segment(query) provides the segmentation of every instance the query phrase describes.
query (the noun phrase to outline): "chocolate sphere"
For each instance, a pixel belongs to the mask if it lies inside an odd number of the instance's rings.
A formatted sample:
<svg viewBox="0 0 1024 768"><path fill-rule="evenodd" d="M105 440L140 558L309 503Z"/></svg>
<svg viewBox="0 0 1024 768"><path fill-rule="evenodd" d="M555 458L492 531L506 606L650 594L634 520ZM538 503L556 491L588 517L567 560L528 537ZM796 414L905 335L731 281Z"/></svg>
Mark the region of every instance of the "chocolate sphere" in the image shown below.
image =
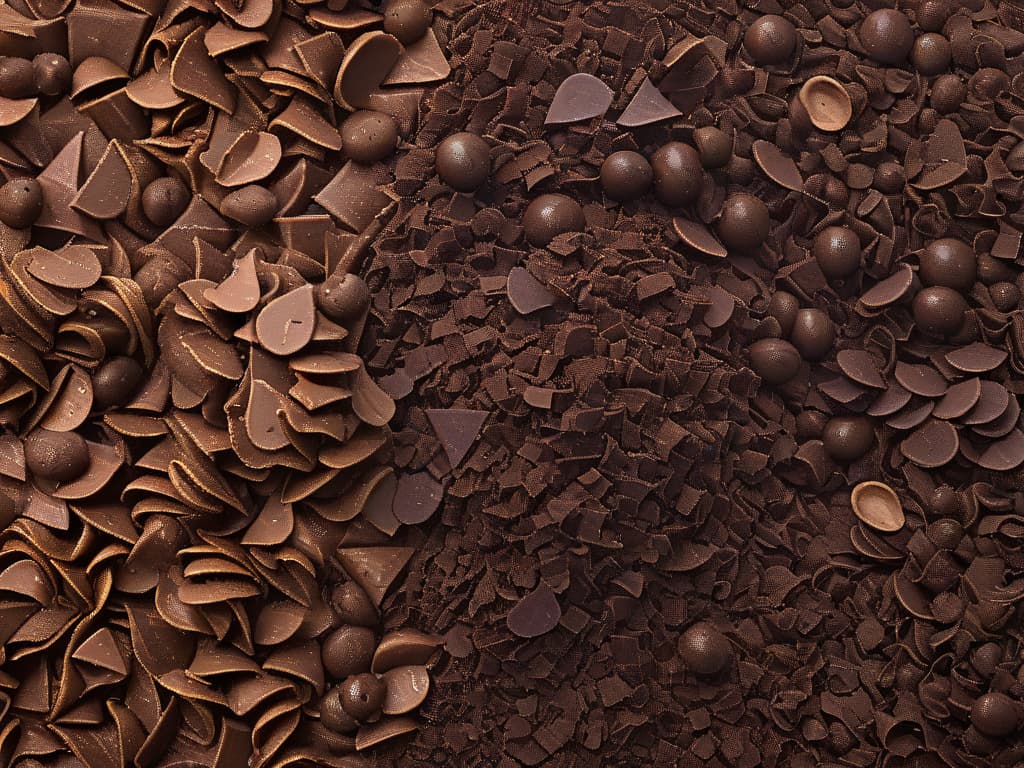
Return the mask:
<svg viewBox="0 0 1024 768"><path fill-rule="evenodd" d="M698 152L700 162L704 168L712 169L724 167L729 161L732 155L733 147L733 139L729 134L714 126L709 126L695 129L693 133L693 140Z"/></svg>
<svg viewBox="0 0 1024 768"><path fill-rule="evenodd" d="M151 182L144 188L141 201L143 212L148 220L158 227L168 227L186 210L192 198L191 192L182 180L177 177L161 177Z"/></svg>
<svg viewBox="0 0 1024 768"><path fill-rule="evenodd" d="M773 293L768 306L768 314L776 319L779 323L784 337L788 337L792 331L795 323L797 313L800 309L798 299L790 293L780 290Z"/></svg>
<svg viewBox="0 0 1024 768"><path fill-rule="evenodd" d="M81 476L89 466L90 459L86 442L80 435L74 432L55 432L43 429L36 429L25 438L24 445L26 467L35 476L55 482L67 482Z"/></svg>
<svg viewBox="0 0 1024 768"><path fill-rule="evenodd" d="M789 60L795 51L798 39L796 29L790 21L778 15L768 14L755 20L748 28L744 36L744 46L755 62L762 65L780 64Z"/></svg>
<svg viewBox="0 0 1024 768"><path fill-rule="evenodd" d="M523 215L523 225L527 242L537 247L545 246L558 235L569 232L581 232L587 226L582 207L574 200L562 194L548 193L535 198L528 206Z"/></svg>
<svg viewBox="0 0 1024 768"><path fill-rule="evenodd" d="M873 185L875 189L884 194L897 194L902 191L906 183L906 176L903 166L895 162L885 162L878 165L874 172Z"/></svg>
<svg viewBox="0 0 1024 768"><path fill-rule="evenodd" d="M804 308L797 312L793 328L789 336L790 340L805 360L814 361L820 361L827 357L831 351L835 342L836 332L835 324L827 314L820 309L812 308Z"/></svg>
<svg viewBox="0 0 1024 768"><path fill-rule="evenodd" d="M600 179L602 188L607 197L615 201L622 202L637 199L646 193L653 181L653 168L644 156L634 151L622 150L613 153L603 161L600 171Z"/></svg>
<svg viewBox="0 0 1024 768"><path fill-rule="evenodd" d="M342 696L343 690L341 686L335 686L327 691L320 700L320 719L322 724L331 731L344 734L352 733L357 730L359 723L345 711L342 705Z"/></svg>
<svg viewBox="0 0 1024 768"><path fill-rule="evenodd" d="M967 96L967 86L957 74L947 74L939 77L932 83L930 97L930 104L939 114L947 114L957 111Z"/></svg>
<svg viewBox="0 0 1024 768"><path fill-rule="evenodd" d="M859 270L861 262L861 245L858 236L849 228L837 226L829 226L819 232L812 243L812 253L822 272L828 280L838 280L851 276Z"/></svg>
<svg viewBox="0 0 1024 768"><path fill-rule="evenodd" d="M990 101L1009 88L1010 80L1008 73L993 67L983 67L975 72L968 81L968 92L976 98L983 101Z"/></svg>
<svg viewBox="0 0 1024 768"><path fill-rule="evenodd" d="M691 146L682 142L674 141L661 145L651 158L654 180L655 195L665 206L674 207L686 205L695 201L701 192L703 181L703 169L698 151Z"/></svg>
<svg viewBox="0 0 1024 768"><path fill-rule="evenodd" d="M360 316L370 304L371 296L369 288L365 282L359 275L347 273L339 274L335 272L324 281L317 289L318 304L322 312L333 320L344 321Z"/></svg>
<svg viewBox="0 0 1024 768"><path fill-rule="evenodd" d="M31 97L37 94L37 90L32 62L27 59L15 57L0 57L0 97L15 99Z"/></svg>
<svg viewBox="0 0 1024 768"><path fill-rule="evenodd" d="M930 32L920 36L915 40L911 54L911 60L915 68L921 75L928 76L936 75L946 70L950 65L952 58L952 51L950 41L941 34Z"/></svg>
<svg viewBox="0 0 1024 768"><path fill-rule="evenodd" d="M891 9L880 9L871 13L862 21L859 31L859 39L864 49L871 58L882 64L897 65L905 61L914 44L914 33L909 19L902 12Z"/></svg>
<svg viewBox="0 0 1024 768"><path fill-rule="evenodd" d="M241 188L230 193L221 200L220 213L228 218L250 227L258 227L268 223L272 220L278 208L278 203L274 194L266 188L253 184Z"/></svg>
<svg viewBox="0 0 1024 768"><path fill-rule="evenodd" d="M798 350L789 342L782 339L770 338L763 338L752 343L749 348L750 360L750 366L764 381L770 384L782 384L793 378L799 371L802 360Z"/></svg>
<svg viewBox="0 0 1024 768"><path fill-rule="evenodd" d="M344 151L348 157L361 164L368 165L388 157L396 150L399 136L397 125L391 115L371 110L359 110L350 115L342 124L340 129Z"/></svg>
<svg viewBox="0 0 1024 768"><path fill-rule="evenodd" d="M366 627L345 625L333 632L322 642L321 653L324 670L330 678L339 680L368 670L376 647L376 638L373 630Z"/></svg>
<svg viewBox="0 0 1024 768"><path fill-rule="evenodd" d="M1016 702L1003 693L997 692L991 692L979 696L974 702L971 709L971 722L978 731L993 738L1002 738L1010 735L1017 730L1019 722Z"/></svg>
<svg viewBox="0 0 1024 768"><path fill-rule="evenodd" d="M32 61L34 83L37 90L41 93L48 96L55 96L64 94L69 90L72 79L72 70L69 62L64 56L51 52L38 54Z"/></svg>
<svg viewBox="0 0 1024 768"><path fill-rule="evenodd" d="M134 358L123 356L116 356L107 359L92 376L93 396L93 407L98 410L104 410L110 407L123 405L129 402L141 384L145 375L143 368Z"/></svg>
<svg viewBox="0 0 1024 768"><path fill-rule="evenodd" d="M369 720L379 713L384 702L386 691L386 684L371 673L363 673L348 677L341 686L341 703L345 712L358 721L364 722Z"/></svg>
<svg viewBox="0 0 1024 768"><path fill-rule="evenodd" d="M353 581L348 581L338 585L332 590L330 602L340 621L345 624L370 627L376 626L379 622L378 611L364 590Z"/></svg>
<svg viewBox="0 0 1024 768"><path fill-rule="evenodd" d="M951 10L949 0L921 0L917 8L916 15L917 24L924 32L937 32L942 30Z"/></svg>
<svg viewBox="0 0 1024 768"><path fill-rule="evenodd" d="M928 335L941 338L956 333L961 328L968 306L961 294L950 288L942 286L926 287L918 292L913 301L913 315L918 328Z"/></svg>
<svg viewBox="0 0 1024 768"><path fill-rule="evenodd" d="M24 229L30 226L38 219L43 207L43 191L39 182L31 178L17 178L6 182L0 189L0 219L5 225L17 229Z"/></svg>
<svg viewBox="0 0 1024 768"><path fill-rule="evenodd" d="M1017 308L1020 300L1020 293L1018 288L1014 283L1006 281L1001 281L989 286L989 292L994 305L1000 312L1009 312Z"/></svg>
<svg viewBox="0 0 1024 768"><path fill-rule="evenodd" d="M741 191L730 195L724 202L717 225L718 236L726 246L736 250L747 251L759 248L767 238L770 230L770 218L768 209L762 201L750 194Z"/></svg>
<svg viewBox="0 0 1024 768"><path fill-rule="evenodd" d="M384 10L383 25L384 31L395 36L404 45L408 45L422 38L432 24L433 11L423 0L390 0Z"/></svg>
<svg viewBox="0 0 1024 768"><path fill-rule="evenodd" d="M974 284L977 277L978 260L971 246L959 240L951 238L944 238L934 241L926 247L920 257L920 266L919 275L925 286L943 286L960 291L968 291Z"/></svg>
<svg viewBox="0 0 1024 768"><path fill-rule="evenodd" d="M490 148L486 141L478 135L466 132L460 132L447 137L441 141L436 150L436 167L439 177L457 191L471 192L477 189L487 180L491 169Z"/></svg>
<svg viewBox="0 0 1024 768"><path fill-rule="evenodd" d="M712 675L721 671L732 659L732 647L727 637L716 628L706 622L699 622L688 628L679 638L678 649L682 661L689 670L699 675Z"/></svg>
<svg viewBox="0 0 1024 768"><path fill-rule="evenodd" d="M870 419L860 416L837 416L829 420L823 431L822 438L825 450L835 461L842 463L850 463L864 456L870 449L874 443L874 431Z"/></svg>

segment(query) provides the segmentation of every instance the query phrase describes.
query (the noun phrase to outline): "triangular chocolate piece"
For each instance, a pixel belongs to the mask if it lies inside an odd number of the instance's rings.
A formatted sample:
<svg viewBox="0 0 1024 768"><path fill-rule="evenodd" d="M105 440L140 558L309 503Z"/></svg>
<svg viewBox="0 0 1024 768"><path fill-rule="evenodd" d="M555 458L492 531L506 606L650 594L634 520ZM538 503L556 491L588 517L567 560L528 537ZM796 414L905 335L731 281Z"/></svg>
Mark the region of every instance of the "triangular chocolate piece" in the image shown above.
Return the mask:
<svg viewBox="0 0 1024 768"><path fill-rule="evenodd" d="M70 140L37 178L43 189L44 202L42 211L36 222L36 226L82 235L97 242L102 242L103 232L95 222L82 216L69 207L77 192L83 145L84 132L80 132Z"/></svg>
<svg viewBox="0 0 1024 768"><path fill-rule="evenodd" d="M420 40L406 47L404 51L395 63L383 84L388 85L415 84L434 82L447 78L452 70L433 30L429 30Z"/></svg>
<svg viewBox="0 0 1024 768"><path fill-rule="evenodd" d="M115 141L111 141L97 166L70 203L70 207L96 219L113 219L123 213L128 203L133 184L130 171L122 156L117 149Z"/></svg>
<svg viewBox="0 0 1024 768"><path fill-rule="evenodd" d="M644 78L640 87L618 119L616 124L628 127L639 127L681 116L682 112L673 105L648 78Z"/></svg>
<svg viewBox="0 0 1024 768"><path fill-rule="evenodd" d="M348 575L362 587L378 607L387 591L414 554L415 549L407 547L373 547L371 548L351 548L338 550L338 560Z"/></svg>
<svg viewBox="0 0 1024 768"><path fill-rule="evenodd" d="M118 645L109 628L103 627L96 631L79 646L72 655L73 659L123 675L128 675L128 668Z"/></svg>
<svg viewBox="0 0 1024 768"><path fill-rule="evenodd" d="M488 412L454 408L452 409L427 409L426 414L447 455L452 468L457 467L465 457L476 438L482 425L488 416Z"/></svg>

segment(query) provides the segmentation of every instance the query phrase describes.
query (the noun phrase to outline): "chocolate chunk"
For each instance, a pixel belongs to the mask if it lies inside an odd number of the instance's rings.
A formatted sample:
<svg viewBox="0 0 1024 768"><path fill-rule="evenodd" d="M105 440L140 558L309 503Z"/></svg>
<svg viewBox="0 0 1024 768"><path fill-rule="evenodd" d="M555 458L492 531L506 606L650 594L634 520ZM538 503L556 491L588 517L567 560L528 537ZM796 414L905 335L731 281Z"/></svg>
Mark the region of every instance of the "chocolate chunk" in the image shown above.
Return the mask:
<svg viewBox="0 0 1024 768"><path fill-rule="evenodd" d="M553 97L544 121L544 125L573 123L580 122L604 115L612 103L613 91L600 79L590 74L578 73L565 78L559 86Z"/></svg>
<svg viewBox="0 0 1024 768"><path fill-rule="evenodd" d="M546 634L557 626L562 616L562 611L554 593L546 584L542 584L520 599L507 615L507 623L509 630L518 637L533 638Z"/></svg>

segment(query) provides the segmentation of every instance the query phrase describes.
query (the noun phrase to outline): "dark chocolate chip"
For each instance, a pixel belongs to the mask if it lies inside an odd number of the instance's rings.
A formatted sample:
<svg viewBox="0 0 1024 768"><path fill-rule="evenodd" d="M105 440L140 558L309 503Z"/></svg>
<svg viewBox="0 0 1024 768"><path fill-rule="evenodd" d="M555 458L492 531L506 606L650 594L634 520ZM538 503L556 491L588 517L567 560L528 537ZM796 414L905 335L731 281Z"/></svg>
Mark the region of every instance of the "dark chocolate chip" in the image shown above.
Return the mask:
<svg viewBox="0 0 1024 768"><path fill-rule="evenodd" d="M143 211L147 219L158 227L168 227L184 213L192 199L192 194L184 183L177 177L170 176L156 179L149 183L143 190L141 202Z"/></svg>
<svg viewBox="0 0 1024 768"><path fill-rule="evenodd" d="M51 52L38 54L32 61L34 83L39 92L47 96L56 96L64 94L69 90L72 79L72 69L70 63L63 55Z"/></svg>
<svg viewBox="0 0 1024 768"><path fill-rule="evenodd" d="M37 89L32 62L27 59L10 56L0 57L0 96L9 99L21 99L36 95Z"/></svg>
<svg viewBox="0 0 1024 768"><path fill-rule="evenodd" d="M349 273L339 274L334 271L317 289L317 303L323 313L334 320L345 321L361 316L370 304L371 296L370 291L366 283L360 276Z"/></svg>
<svg viewBox="0 0 1024 768"><path fill-rule="evenodd" d="M769 236L770 222L769 211L763 202L749 193L737 192L726 198L716 227L722 242L728 247L742 251L754 250L760 247Z"/></svg>
<svg viewBox="0 0 1024 768"><path fill-rule="evenodd" d="M383 26L385 31L395 36L404 45L408 45L422 38L430 27L433 19L433 13L429 5L421 0L389 0L385 7L383 15Z"/></svg>
<svg viewBox="0 0 1024 768"><path fill-rule="evenodd" d="M925 286L944 286L961 292L967 291L973 286L977 276L978 261L971 246L959 240L951 238L941 238L930 243L923 252L920 258L920 276Z"/></svg>
<svg viewBox="0 0 1024 768"><path fill-rule="evenodd" d="M910 21L905 14L896 10L883 8L875 11L866 16L859 28L859 40L869 56L880 63L890 65L898 65L904 62L910 53L914 43L914 34Z"/></svg>
<svg viewBox="0 0 1024 768"><path fill-rule="evenodd" d="M525 596L512 608L507 617L507 625L512 633L522 638L533 638L548 633L557 626L562 614L559 604L553 591L547 585L542 584Z"/></svg>
<svg viewBox="0 0 1024 768"><path fill-rule="evenodd" d="M733 147L733 139L725 131L713 126L708 126L693 130L693 139L699 155L700 161L703 167L711 169L724 167L732 157Z"/></svg>
<svg viewBox="0 0 1024 768"><path fill-rule="evenodd" d="M789 336L790 340L805 360L818 361L825 359L832 350L836 335L836 327L830 317L821 310L814 308L803 308L796 313L793 328Z"/></svg>
<svg viewBox="0 0 1024 768"><path fill-rule="evenodd" d="M1018 704L1001 692L991 692L979 696L971 706L971 723L981 732L988 736L996 738L1003 738L1012 734L1018 729L1020 720L1018 710Z"/></svg>
<svg viewBox="0 0 1024 768"><path fill-rule="evenodd" d="M346 713L358 721L365 722L370 720L379 714L384 703L386 692L386 684L372 673L366 672L348 677L339 687L341 691L340 695L342 707Z"/></svg>
<svg viewBox="0 0 1024 768"><path fill-rule="evenodd" d="M93 398L93 407L101 411L111 407L123 405L129 402L141 385L145 377L145 372L139 362L133 358L122 356L108 358L92 376Z"/></svg>
<svg viewBox="0 0 1024 768"><path fill-rule="evenodd" d="M688 628L680 637L678 643L679 654L686 668L699 675L713 675L723 670L732 660L732 647L727 637L715 627L705 622L700 622Z"/></svg>
<svg viewBox="0 0 1024 768"><path fill-rule="evenodd" d="M377 645L374 631L366 626L343 626L330 634L324 639L321 649L323 667L328 676L336 680L342 680L352 675L368 671Z"/></svg>
<svg viewBox="0 0 1024 768"><path fill-rule="evenodd" d="M926 76L938 75L948 69L952 59L952 48L949 40L942 35L934 32L929 32L920 36L915 40L911 54L911 60L914 66L919 73Z"/></svg>
<svg viewBox="0 0 1024 768"><path fill-rule="evenodd" d="M579 203L565 195L557 193L542 194L529 203L523 215L523 225L527 241L532 245L542 247L547 245L558 235L570 232L582 232L586 225L583 210Z"/></svg>

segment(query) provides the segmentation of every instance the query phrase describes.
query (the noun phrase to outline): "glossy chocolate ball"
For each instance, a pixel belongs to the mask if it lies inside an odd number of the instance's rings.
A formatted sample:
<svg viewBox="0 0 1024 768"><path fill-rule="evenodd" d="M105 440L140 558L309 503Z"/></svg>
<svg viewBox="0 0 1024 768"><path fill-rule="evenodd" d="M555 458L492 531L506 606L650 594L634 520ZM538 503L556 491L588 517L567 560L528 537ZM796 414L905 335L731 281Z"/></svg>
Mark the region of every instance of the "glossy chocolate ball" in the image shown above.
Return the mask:
<svg viewBox="0 0 1024 768"><path fill-rule="evenodd" d="M370 672L349 676L341 686L341 703L345 712L358 721L365 722L371 719L380 712L384 702L386 691L386 684Z"/></svg>
<svg viewBox="0 0 1024 768"><path fill-rule="evenodd" d="M725 200L717 224L717 231L722 242L729 248L742 251L754 250L760 247L768 237L770 229L770 216L767 206L760 200L749 193L738 192L732 194Z"/></svg>
<svg viewBox="0 0 1024 768"><path fill-rule="evenodd" d="M348 581L334 587L331 593L330 603L342 623L350 625L373 627L379 623L379 613L364 589L353 581Z"/></svg>
<svg viewBox="0 0 1024 768"><path fill-rule="evenodd" d="M472 133L460 132L447 137L441 141L436 150L436 167L439 177L457 191L471 192L479 188L487 179L491 170L490 147L482 137Z"/></svg>
<svg viewBox="0 0 1024 768"><path fill-rule="evenodd" d="M1019 716L1016 702L1003 693L997 692L991 692L979 696L974 702L971 709L971 722L978 731L987 736L995 738L1002 738L1010 735L1018 729L1019 723Z"/></svg>
<svg viewBox="0 0 1024 768"><path fill-rule="evenodd" d="M798 350L788 341L775 338L763 338L752 343L749 349L751 369L766 382L770 384L782 384L792 379L799 371L802 360Z"/></svg>
<svg viewBox="0 0 1024 768"><path fill-rule="evenodd" d="M342 696L343 690L342 686L336 686L327 690L321 699L320 706L320 721L327 728L336 733L347 734L355 732L360 724L345 711L342 705Z"/></svg>
<svg viewBox="0 0 1024 768"><path fill-rule="evenodd" d="M42 211L43 205L43 191L39 182L31 178L17 178L6 182L0 189L0 220L6 225L15 229L25 229L32 225L38 218Z"/></svg>
<svg viewBox="0 0 1024 768"><path fill-rule="evenodd" d="M1017 308L1020 300L1020 293L1018 288L1014 283L1006 281L1002 281L989 286L989 293L995 307L1002 312L1009 312Z"/></svg>
<svg viewBox="0 0 1024 768"><path fill-rule="evenodd" d="M404 45L408 45L422 38L432 24L433 13L429 5L421 0L391 0L386 5L383 16L383 25L384 31L395 36Z"/></svg>
<svg viewBox="0 0 1024 768"><path fill-rule="evenodd" d="M846 464L861 458L871 449L875 439L874 430L870 419L860 416L837 416L829 420L824 429L822 435L825 450L835 461Z"/></svg>
<svg viewBox="0 0 1024 768"><path fill-rule="evenodd" d="M16 57L0 57L0 97L12 99L28 98L37 95L37 90L32 62L27 59Z"/></svg>
<svg viewBox="0 0 1024 768"><path fill-rule="evenodd" d="M698 151L691 146L682 142L674 141L661 145L651 158L654 180L655 195L665 206L674 207L686 205L695 201L700 194L703 184L703 168Z"/></svg>
<svg viewBox="0 0 1024 768"><path fill-rule="evenodd" d="M144 214L149 221L158 227L168 227L186 210L192 198L191 192L182 180L177 177L169 176L159 178L148 184L143 190L141 203Z"/></svg>
<svg viewBox="0 0 1024 768"><path fill-rule="evenodd" d="M727 637L715 627L705 622L700 622L688 628L680 637L678 643L679 654L685 666L691 671L699 675L713 675L725 668L732 658L732 647Z"/></svg>
<svg viewBox="0 0 1024 768"><path fill-rule="evenodd" d="M952 60L952 51L950 41L941 34L930 32L920 36L915 40L911 54L911 60L915 68L921 75L928 76L936 75L947 70Z"/></svg>
<svg viewBox="0 0 1024 768"><path fill-rule="evenodd" d="M366 627L345 625L328 635L321 647L322 662L325 671L329 677L338 680L369 670L376 644L376 637L373 630Z"/></svg>
<svg viewBox="0 0 1024 768"><path fill-rule="evenodd" d="M776 319L779 323L783 336L788 337L792 331L795 323L797 313L800 309L798 299L789 292L778 290L773 293L768 306L768 314Z"/></svg>
<svg viewBox="0 0 1024 768"><path fill-rule="evenodd" d="M359 110L350 115L342 124L340 131L344 150L347 156L361 164L368 165L384 159L393 154L398 144L399 133L395 121L390 115L372 110Z"/></svg>
<svg viewBox="0 0 1024 768"><path fill-rule="evenodd" d="M914 44L914 34L912 26L906 15L899 11L891 9L880 9L869 14L862 22L859 29L859 39L864 49L871 58L882 64L897 65L905 61Z"/></svg>
<svg viewBox="0 0 1024 768"><path fill-rule="evenodd" d="M861 245L858 237L849 227L829 226L819 232L812 244L812 253L822 272L828 280L840 280L856 273L861 266Z"/></svg>
<svg viewBox="0 0 1024 768"><path fill-rule="evenodd" d="M728 164L733 152L733 139L728 133L714 126L707 126L693 130L693 140L698 152L700 162L704 168L710 169L721 168Z"/></svg>
<svg viewBox="0 0 1024 768"><path fill-rule="evenodd" d="M916 15L917 24L924 32L938 32L942 29L950 13L950 0L921 0L917 8Z"/></svg>
<svg viewBox="0 0 1024 768"><path fill-rule="evenodd" d="M921 289L914 298L912 306L914 319L919 329L930 336L941 338L954 334L961 328L968 306L961 294L950 288L942 286L934 286Z"/></svg>
<svg viewBox="0 0 1024 768"><path fill-rule="evenodd" d="M24 445L26 467L34 476L56 482L67 482L81 476L89 466L90 460L87 444L81 436L74 432L56 432L43 429L36 429L25 438Z"/></svg>
<svg viewBox="0 0 1024 768"><path fill-rule="evenodd" d="M967 96L967 86L957 74L947 74L939 77L932 83L929 99L930 105L940 114L949 114L957 111Z"/></svg>
<svg viewBox="0 0 1024 768"><path fill-rule="evenodd" d="M333 320L344 321L359 317L369 306L371 298L370 290L363 278L358 275L349 273L339 274L335 271L317 289L318 304L322 312Z"/></svg>
<svg viewBox="0 0 1024 768"><path fill-rule="evenodd" d="M558 235L569 232L582 232L586 225L586 221L583 210L579 203L563 194L549 193L535 198L528 206L523 215L523 225L527 242L537 247L545 246Z"/></svg>
<svg viewBox="0 0 1024 768"><path fill-rule="evenodd" d="M129 402L140 386L145 376L144 368L133 358L124 356L116 356L107 359L92 376L93 398L93 407L98 410L104 410L111 407L123 405Z"/></svg>
<svg viewBox="0 0 1024 768"><path fill-rule="evenodd" d="M906 175L903 166L896 162L885 162L878 165L874 172L873 187L880 192L884 194L897 194L901 192L906 184Z"/></svg>
<svg viewBox="0 0 1024 768"><path fill-rule="evenodd" d="M261 186L253 184L238 189L224 197L220 205L220 212L228 218L250 227L258 227L268 223L273 219L278 207L278 202L274 194L269 190Z"/></svg>
<svg viewBox="0 0 1024 768"><path fill-rule="evenodd" d="M929 244L921 254L919 275L925 286L943 286L960 291L967 291L973 286L977 277L978 260L971 246L959 240L951 238L942 238Z"/></svg>
<svg viewBox="0 0 1024 768"><path fill-rule="evenodd" d="M600 171L600 182L605 195L612 200L622 202L637 199L647 192L653 182L653 169L645 157L637 152L626 150L622 150L613 153L603 161Z"/></svg>
<svg viewBox="0 0 1024 768"><path fill-rule="evenodd" d="M812 308L804 308L797 312L793 328L789 336L790 340L805 360L814 361L821 361L829 355L833 347L836 336L836 328L834 323L828 315L820 309Z"/></svg>
<svg viewBox="0 0 1024 768"><path fill-rule="evenodd" d="M744 46L755 62L762 65L771 65L785 63L792 57L798 42L797 30L791 22L783 17L772 14L767 14L755 20L748 28L744 36Z"/></svg>
<svg viewBox="0 0 1024 768"><path fill-rule="evenodd" d="M942 518L955 518L959 516L961 507L959 495L955 489L948 485L940 485L933 490L929 498L930 511L934 516ZM948 548L956 548L955 544ZM959 536L955 542L959 543Z"/></svg>
<svg viewBox="0 0 1024 768"><path fill-rule="evenodd" d="M72 79L72 69L66 57L56 53L48 52L37 55L32 62L34 83L38 91L47 96L56 96L64 94L69 90Z"/></svg>

